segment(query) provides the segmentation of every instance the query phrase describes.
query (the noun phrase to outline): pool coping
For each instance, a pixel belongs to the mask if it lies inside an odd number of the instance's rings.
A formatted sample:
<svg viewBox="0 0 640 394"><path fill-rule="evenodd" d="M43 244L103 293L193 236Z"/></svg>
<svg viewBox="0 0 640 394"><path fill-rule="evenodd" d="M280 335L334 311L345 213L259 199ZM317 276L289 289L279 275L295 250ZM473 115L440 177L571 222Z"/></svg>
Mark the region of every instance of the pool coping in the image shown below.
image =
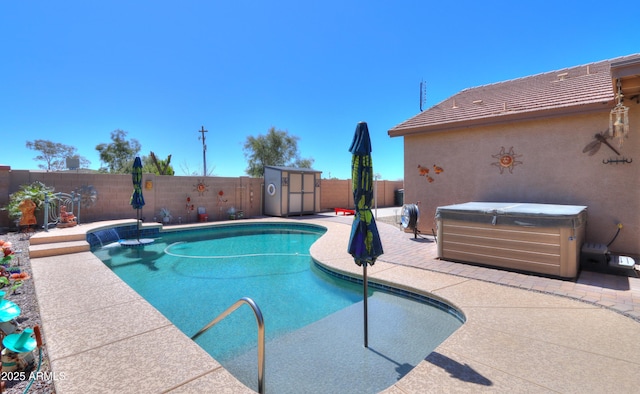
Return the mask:
<svg viewBox="0 0 640 394"><path fill-rule="evenodd" d="M634 374L640 364L640 346L633 340L640 331L638 322L596 305L532 291L524 290L393 263L398 259L434 259L435 245L410 243L408 235L390 234L394 241L385 244L385 253L368 272L369 280L428 295L444 301L462 311L467 319L466 323L397 383L383 392L392 393L419 393L436 390L455 391L484 390L501 391L629 391L640 384ZM125 284L89 251L67 255L33 258L31 264L52 371L60 377L55 383L57 393L112 392L165 392L180 393L228 390L234 392L252 392ZM292 220L322 225L328 230L311 248L312 258L326 267L349 276L361 277L362 268L355 265L346 250L350 228L349 222L341 219L305 218ZM85 225L33 235L36 239L58 234L82 233L133 221L115 221ZM293 219L268 218L264 219L246 219L241 223L289 221ZM380 225L381 234L387 225Z"/></svg>

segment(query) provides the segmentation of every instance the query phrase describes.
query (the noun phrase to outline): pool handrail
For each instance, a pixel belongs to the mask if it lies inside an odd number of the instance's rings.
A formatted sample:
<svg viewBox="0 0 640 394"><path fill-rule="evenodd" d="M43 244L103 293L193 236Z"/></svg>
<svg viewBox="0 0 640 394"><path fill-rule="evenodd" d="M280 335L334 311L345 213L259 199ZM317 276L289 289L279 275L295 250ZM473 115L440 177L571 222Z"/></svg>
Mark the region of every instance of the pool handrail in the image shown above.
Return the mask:
<svg viewBox="0 0 640 394"><path fill-rule="evenodd" d="M201 335L241 306L242 304L246 304L250 306L254 313L258 327L258 392L261 394L265 393L264 381L265 363L265 332L263 315L260 309L252 299L248 297L242 297L213 320L191 337L194 341Z"/></svg>

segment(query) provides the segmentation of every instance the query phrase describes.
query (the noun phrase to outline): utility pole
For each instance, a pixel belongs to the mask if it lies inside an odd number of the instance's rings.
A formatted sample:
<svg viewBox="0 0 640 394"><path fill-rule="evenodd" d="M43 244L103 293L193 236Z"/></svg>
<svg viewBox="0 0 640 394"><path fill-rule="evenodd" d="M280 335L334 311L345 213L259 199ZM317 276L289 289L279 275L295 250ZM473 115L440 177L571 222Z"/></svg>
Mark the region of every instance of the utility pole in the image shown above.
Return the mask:
<svg viewBox="0 0 640 394"><path fill-rule="evenodd" d="M209 131L204 129L204 125L201 128L201 130L197 131L203 135L198 138L202 140L203 148L203 176L207 177L206 160L206 147L205 140L206 138L204 133Z"/></svg>

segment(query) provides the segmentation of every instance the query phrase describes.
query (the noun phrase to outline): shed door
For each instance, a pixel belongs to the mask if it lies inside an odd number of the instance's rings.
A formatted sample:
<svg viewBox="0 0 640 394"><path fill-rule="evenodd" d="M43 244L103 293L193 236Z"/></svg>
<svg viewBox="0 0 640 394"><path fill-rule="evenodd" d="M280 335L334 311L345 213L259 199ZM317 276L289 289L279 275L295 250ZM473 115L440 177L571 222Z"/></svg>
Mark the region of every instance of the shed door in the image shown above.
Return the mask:
<svg viewBox="0 0 640 394"><path fill-rule="evenodd" d="M315 174L311 173L304 173L303 176L303 212L308 213L315 213Z"/></svg>
<svg viewBox="0 0 640 394"><path fill-rule="evenodd" d="M302 212L302 208L303 180L301 173L293 173L289 172L289 207L288 214L298 214Z"/></svg>
<svg viewBox="0 0 640 394"><path fill-rule="evenodd" d="M293 214L314 213L315 203L315 174L297 173L293 173L289 172L289 214Z"/></svg>

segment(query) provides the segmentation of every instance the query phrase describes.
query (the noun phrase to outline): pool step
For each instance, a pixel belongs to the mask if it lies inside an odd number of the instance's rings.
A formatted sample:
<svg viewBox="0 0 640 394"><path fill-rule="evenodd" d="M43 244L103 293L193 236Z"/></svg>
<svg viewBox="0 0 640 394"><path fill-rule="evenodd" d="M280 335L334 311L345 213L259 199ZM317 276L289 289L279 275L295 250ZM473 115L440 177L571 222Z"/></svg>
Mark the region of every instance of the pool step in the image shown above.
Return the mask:
<svg viewBox="0 0 640 394"><path fill-rule="evenodd" d="M65 242L78 241L82 241L86 240L86 235L84 232L80 233L63 233L57 234L51 233L41 232L33 235L29 240L31 245L53 244L58 243Z"/></svg>
<svg viewBox="0 0 640 394"><path fill-rule="evenodd" d="M90 244L85 240L71 240L73 241L68 241L40 244L33 244L29 246L29 256L32 258L37 258L61 255L90 251Z"/></svg>

